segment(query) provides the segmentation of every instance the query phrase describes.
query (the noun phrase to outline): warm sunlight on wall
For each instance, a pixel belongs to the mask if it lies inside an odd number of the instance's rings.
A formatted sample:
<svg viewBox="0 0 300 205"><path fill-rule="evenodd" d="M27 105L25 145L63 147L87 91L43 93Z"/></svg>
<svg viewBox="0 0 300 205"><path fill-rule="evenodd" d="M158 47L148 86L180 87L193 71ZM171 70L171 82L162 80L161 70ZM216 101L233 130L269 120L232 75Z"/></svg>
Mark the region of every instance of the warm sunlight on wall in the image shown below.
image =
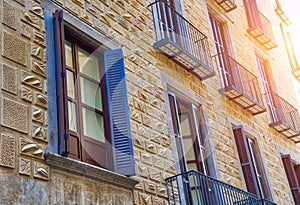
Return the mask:
<svg viewBox="0 0 300 205"><path fill-rule="evenodd" d="M289 27L291 28L289 28L291 32L292 38L294 44L294 48L296 53L297 59L298 57L298 62L300 62L300 4L299 0L285 0L285 8L287 15L290 19L292 22L292 23Z"/></svg>

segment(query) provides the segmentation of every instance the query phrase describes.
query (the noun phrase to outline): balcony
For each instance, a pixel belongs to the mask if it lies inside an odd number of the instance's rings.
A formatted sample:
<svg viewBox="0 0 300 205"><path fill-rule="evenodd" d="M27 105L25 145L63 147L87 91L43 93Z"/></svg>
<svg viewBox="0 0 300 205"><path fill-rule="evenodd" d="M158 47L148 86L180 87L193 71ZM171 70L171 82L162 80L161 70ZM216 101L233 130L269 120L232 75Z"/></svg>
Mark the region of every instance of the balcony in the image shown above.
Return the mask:
<svg viewBox="0 0 300 205"><path fill-rule="evenodd" d="M278 1L280 0L276 0L277 8L276 6L275 11L280 18L286 25L290 25L291 23L290 19L288 18L286 14L282 8L281 3Z"/></svg>
<svg viewBox="0 0 300 205"><path fill-rule="evenodd" d="M278 95L272 92L273 93L267 93L266 96L268 104L268 108L270 120L269 126L273 128L288 138L292 140L296 143L300 142L300 117L297 109L281 97Z"/></svg>
<svg viewBox="0 0 300 205"><path fill-rule="evenodd" d="M171 177L166 179L166 183L168 198L169 205L173 204L176 205L201 205L209 205L213 204L224 205L230 204L231 205L276 205L276 204L272 202L265 199L261 199L251 193L242 190L220 181L204 175L195 171L191 171L186 173L185 173Z"/></svg>
<svg viewBox="0 0 300 205"><path fill-rule="evenodd" d="M156 41L153 46L157 50L165 55L183 67L190 72L197 76L202 80L209 78L215 75L212 63L212 59L210 53L208 41L206 36L190 23L181 15L175 11L175 9L163 0L158 0L151 4L155 30L156 34Z"/></svg>
<svg viewBox="0 0 300 205"><path fill-rule="evenodd" d="M273 48L277 46L272 29L270 21L254 6L252 5L253 6L249 6L249 10L247 13L249 27L247 31L253 37L266 49L268 50Z"/></svg>
<svg viewBox="0 0 300 205"><path fill-rule="evenodd" d="M265 112L266 108L264 107L263 102L262 96L259 87L259 83L257 77L254 75L226 53L222 53L215 56L215 57L219 66L220 70L221 79L224 86L220 91L220 92L225 94L227 98L237 104L241 107L249 112L253 115L259 114Z"/></svg>
<svg viewBox="0 0 300 205"><path fill-rule="evenodd" d="M221 6L226 12L229 12L235 9L236 7L237 9L237 7L234 0L215 0L217 4Z"/></svg>

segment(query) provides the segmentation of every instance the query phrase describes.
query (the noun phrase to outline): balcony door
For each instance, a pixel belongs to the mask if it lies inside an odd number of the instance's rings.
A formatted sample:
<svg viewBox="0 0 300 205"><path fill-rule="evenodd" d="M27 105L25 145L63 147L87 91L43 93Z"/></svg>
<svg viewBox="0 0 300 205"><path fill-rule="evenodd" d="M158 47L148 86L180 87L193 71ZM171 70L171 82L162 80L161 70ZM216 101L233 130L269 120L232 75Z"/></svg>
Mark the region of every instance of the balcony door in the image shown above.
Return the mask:
<svg viewBox="0 0 300 205"><path fill-rule="evenodd" d="M174 135L178 157L178 161L181 173L184 173L193 170L200 172L204 174L208 174L207 166L204 154L204 147L203 145L204 141L203 134L201 130L199 119L199 114L198 107L194 104L190 102L185 101L181 99L177 99L175 94L169 92L168 96L169 98L170 109L172 118L172 134Z"/></svg>
<svg viewBox="0 0 300 205"><path fill-rule="evenodd" d="M232 85L234 78L233 80L232 71L232 67L229 60L227 56L228 52L228 44L226 41L226 34L224 29L224 25L212 15L210 13L210 20L213 33L214 44L216 49L217 55L216 53L216 58L219 69L220 74L221 76L221 80L224 87L226 87Z"/></svg>
<svg viewBox="0 0 300 205"><path fill-rule="evenodd" d="M273 122L277 122L278 120L278 111L276 108L276 103L273 97L274 87L274 86L271 79L272 77L270 72L271 72L267 67L266 62L262 59L260 57L256 56L256 60L257 66L258 67L265 94L268 108L269 108L270 114L273 121Z"/></svg>

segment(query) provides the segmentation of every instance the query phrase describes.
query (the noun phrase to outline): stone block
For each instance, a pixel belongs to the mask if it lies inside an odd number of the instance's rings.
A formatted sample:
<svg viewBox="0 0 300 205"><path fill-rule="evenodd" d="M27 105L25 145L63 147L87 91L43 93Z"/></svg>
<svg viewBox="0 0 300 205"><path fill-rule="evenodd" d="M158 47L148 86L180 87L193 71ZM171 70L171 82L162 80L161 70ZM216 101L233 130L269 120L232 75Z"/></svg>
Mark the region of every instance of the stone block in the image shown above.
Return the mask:
<svg viewBox="0 0 300 205"><path fill-rule="evenodd" d="M41 126L37 125L33 125L32 128L32 137L35 139L40 140L44 142L48 142L48 137L47 130Z"/></svg>
<svg viewBox="0 0 300 205"><path fill-rule="evenodd" d="M3 47L2 54L3 56L16 62L22 65L27 66L28 64L28 47L29 47L27 42L24 41L14 35L7 32L3 31L2 39L2 43Z"/></svg>
<svg viewBox="0 0 300 205"><path fill-rule="evenodd" d="M46 77L47 72L46 67L47 66L43 63L36 60L32 60L32 65L31 69L32 71L45 77Z"/></svg>
<svg viewBox="0 0 300 205"><path fill-rule="evenodd" d="M1 135L0 142L0 165L3 166L11 168L15 168L16 153L15 152L16 148L16 144L15 139L13 136L3 135Z"/></svg>
<svg viewBox="0 0 300 205"><path fill-rule="evenodd" d="M45 113L42 109L35 107L33 107L32 112L32 120L39 123L44 124L45 120Z"/></svg>
<svg viewBox="0 0 300 205"><path fill-rule="evenodd" d="M34 157L41 159L43 158L43 156L44 150L36 143L28 139L24 138L19 138L19 152L20 154L29 156Z"/></svg>
<svg viewBox="0 0 300 205"><path fill-rule="evenodd" d="M48 101L46 95L39 93L35 93L35 104L45 108L47 108Z"/></svg>
<svg viewBox="0 0 300 205"><path fill-rule="evenodd" d="M6 1L3 1L3 9L2 7L3 13L3 18L2 20L3 24L4 24L14 29L16 29L17 23L17 14L16 7L14 5L10 4Z"/></svg>
<svg viewBox="0 0 300 205"><path fill-rule="evenodd" d="M27 175L30 176L31 174L31 160L25 158L21 158L20 156L19 161L19 174Z"/></svg>
<svg viewBox="0 0 300 205"><path fill-rule="evenodd" d="M5 126L23 133L28 133L28 127L29 117L28 115L29 111L27 107L26 106L6 98L3 98L2 101L1 106L2 110L1 117L1 125Z"/></svg>
<svg viewBox="0 0 300 205"><path fill-rule="evenodd" d="M43 88L43 80L32 74L28 72L23 71L21 74L21 79L22 83L23 83L37 89L42 90Z"/></svg>
<svg viewBox="0 0 300 205"><path fill-rule="evenodd" d="M50 169L48 165L38 162L34 162L34 177L37 178L47 180L49 180L50 176Z"/></svg>
<svg viewBox="0 0 300 205"><path fill-rule="evenodd" d="M31 102L33 102L33 91L30 89L24 86L22 86L21 89L21 99Z"/></svg>
<svg viewBox="0 0 300 205"><path fill-rule="evenodd" d="M17 94L17 69L14 68L7 65L3 64L2 71L2 89L11 93L16 94Z"/></svg>

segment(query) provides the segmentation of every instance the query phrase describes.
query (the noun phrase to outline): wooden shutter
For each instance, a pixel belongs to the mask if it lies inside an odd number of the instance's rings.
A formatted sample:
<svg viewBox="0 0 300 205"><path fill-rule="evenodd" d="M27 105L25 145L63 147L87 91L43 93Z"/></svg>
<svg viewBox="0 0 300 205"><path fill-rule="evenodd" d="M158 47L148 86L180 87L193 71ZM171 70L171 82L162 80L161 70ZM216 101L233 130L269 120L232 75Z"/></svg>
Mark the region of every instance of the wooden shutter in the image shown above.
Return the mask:
<svg viewBox="0 0 300 205"><path fill-rule="evenodd" d="M178 157L178 161L180 168L182 172L186 172L187 168L186 168L184 152L183 145L180 128L178 111L177 106L176 97L174 93L169 92L168 95L172 121L173 133L174 134L177 151Z"/></svg>
<svg viewBox="0 0 300 205"><path fill-rule="evenodd" d="M257 180L256 175L255 177L254 167L252 162L246 137L242 126L237 126L233 128L233 131L236 143L240 161L245 181L247 188L248 191L258 196L260 196L259 191Z"/></svg>
<svg viewBox="0 0 300 205"><path fill-rule="evenodd" d="M128 176L135 175L135 165L131 132L130 121L129 108L127 94L123 54L121 48L116 50L109 50L104 53L104 63L106 74L106 87L108 95L107 99L108 103L111 134L113 155L114 159L114 167L116 172Z"/></svg>
<svg viewBox="0 0 300 205"><path fill-rule="evenodd" d="M70 149L69 131L68 114L68 104L67 91L66 70L65 49L64 45L65 39L64 29L63 12L62 10L56 10L54 14L54 23L55 39L55 43L57 70L57 79L58 83L57 90L59 94L57 98L57 102L59 106L58 112L59 118L60 139L59 142L59 153L64 156L68 156Z"/></svg>
<svg viewBox="0 0 300 205"><path fill-rule="evenodd" d="M294 167L293 166L292 160L289 154L287 155L282 155L282 159L284 167L288 180L291 190L294 200L295 204L300 204L300 190L299 185L295 171Z"/></svg>

